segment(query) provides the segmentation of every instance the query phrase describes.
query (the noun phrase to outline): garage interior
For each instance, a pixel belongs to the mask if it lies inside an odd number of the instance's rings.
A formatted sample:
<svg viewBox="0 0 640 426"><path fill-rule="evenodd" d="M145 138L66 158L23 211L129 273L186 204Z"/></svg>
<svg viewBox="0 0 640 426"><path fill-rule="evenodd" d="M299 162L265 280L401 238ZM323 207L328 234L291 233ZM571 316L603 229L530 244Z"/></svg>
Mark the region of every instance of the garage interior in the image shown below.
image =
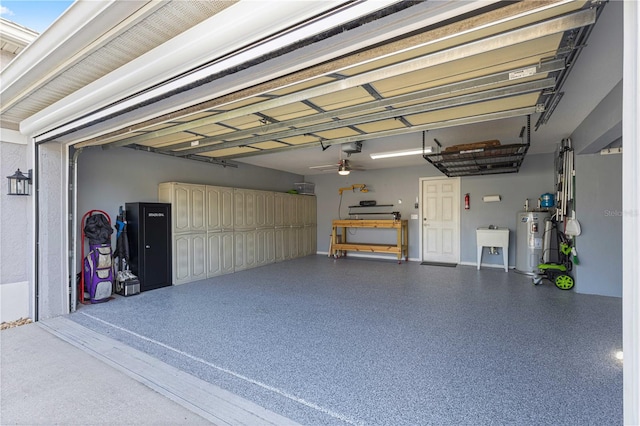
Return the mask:
<svg viewBox="0 0 640 426"><path fill-rule="evenodd" d="M621 149L622 4L595 1L445 2L338 2L298 11L299 21L288 20L273 11L271 32L260 32L267 24L251 27L268 8L263 5L246 17L247 40L230 33L211 37L213 27L247 2L146 2L133 12L120 5L118 23L30 89L29 95L3 104L3 120L12 119L40 132L34 137L41 176L68 161L71 192L60 197L73 218L67 245L74 254L68 276L79 272L84 249L79 242L81 216L91 209L105 210L115 217L118 207L128 202L157 202L159 184L170 182L283 193L302 183L313 184L316 209L312 256L301 252L267 264L92 305L81 305L43 278L39 310L43 319L71 311L70 319L302 424L605 423L622 420L622 363L613 356L622 348L622 220L622 155L601 155ZM534 287L529 276L515 273L517 215L527 199L534 206L541 194L555 192L559 143L570 137L576 152L575 207L585 233L576 240L580 263L574 270L576 289L564 293L548 282ZM350 207L370 199L401 215L408 223L408 262L397 265L393 255L351 253L340 259L329 258L332 220L358 217ZM457 180L458 250L454 268L420 265L428 259L425 184L450 179ZM474 160L445 169L434 167L442 153L461 145L495 140L512 150L490 150L492 162L480 165ZM510 228L509 273L502 270L503 257L485 249L480 270L476 270L476 228L492 225ZM348 237L359 242L395 237L380 230L359 230ZM420 149L419 155L372 160L371 153ZM501 201L486 204L482 197L498 195ZM463 209L463 195L470 194L470 209ZM183 58L198 58L179 67Z"/></svg>

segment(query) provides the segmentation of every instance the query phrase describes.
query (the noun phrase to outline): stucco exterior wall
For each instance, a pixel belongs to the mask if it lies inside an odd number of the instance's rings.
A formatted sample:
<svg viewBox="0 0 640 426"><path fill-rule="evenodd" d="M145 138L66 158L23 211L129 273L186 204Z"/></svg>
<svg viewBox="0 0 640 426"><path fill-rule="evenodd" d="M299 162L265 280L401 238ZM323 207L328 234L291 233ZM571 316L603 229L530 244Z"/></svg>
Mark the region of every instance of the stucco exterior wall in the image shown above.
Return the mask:
<svg viewBox="0 0 640 426"><path fill-rule="evenodd" d="M26 174L30 166L30 152L26 138L10 130L2 129L0 136L0 170L2 174L2 185L0 189L0 322L11 321L25 317L32 317L30 302L32 293L30 285L32 270L33 250L31 213L33 205L33 196L7 196L7 183L6 176L13 174L18 168Z"/></svg>
<svg viewBox="0 0 640 426"><path fill-rule="evenodd" d="M38 319L45 319L65 314L69 312L69 299L68 284L70 279L67 275L68 264L67 259L67 228L66 181L67 162L65 157L66 147L56 143L49 143L39 146L39 176L42 177L39 184L39 257L38 280L39 295L38 302L39 306Z"/></svg>

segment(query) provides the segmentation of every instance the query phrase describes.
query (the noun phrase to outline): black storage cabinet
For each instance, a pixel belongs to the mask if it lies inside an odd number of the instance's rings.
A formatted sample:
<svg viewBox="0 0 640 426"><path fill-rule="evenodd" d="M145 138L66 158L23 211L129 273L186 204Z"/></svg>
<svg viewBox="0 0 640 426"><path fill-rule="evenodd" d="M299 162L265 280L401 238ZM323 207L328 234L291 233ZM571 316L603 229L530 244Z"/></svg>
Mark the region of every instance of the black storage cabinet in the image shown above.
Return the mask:
<svg viewBox="0 0 640 426"><path fill-rule="evenodd" d="M138 202L125 204L130 253L130 265L132 272L140 279L140 291L146 291L172 285L171 222L171 205L167 203L147 203Z"/></svg>

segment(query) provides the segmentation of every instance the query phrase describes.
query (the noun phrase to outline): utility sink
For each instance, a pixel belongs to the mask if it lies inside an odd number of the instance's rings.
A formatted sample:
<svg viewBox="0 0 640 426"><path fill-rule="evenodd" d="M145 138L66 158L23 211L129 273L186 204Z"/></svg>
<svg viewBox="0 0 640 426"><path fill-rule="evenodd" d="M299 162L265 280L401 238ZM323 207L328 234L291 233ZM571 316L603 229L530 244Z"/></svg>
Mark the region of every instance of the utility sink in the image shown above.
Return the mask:
<svg viewBox="0 0 640 426"><path fill-rule="evenodd" d="M477 229L476 233L477 239L477 245L489 247L507 247L509 243L509 228L497 228L481 227Z"/></svg>
<svg viewBox="0 0 640 426"><path fill-rule="evenodd" d="M483 252L483 247L501 247L503 252L503 259L505 272L508 272L508 259L509 237L509 228L491 227L480 227L476 229L477 247L477 268L479 271Z"/></svg>

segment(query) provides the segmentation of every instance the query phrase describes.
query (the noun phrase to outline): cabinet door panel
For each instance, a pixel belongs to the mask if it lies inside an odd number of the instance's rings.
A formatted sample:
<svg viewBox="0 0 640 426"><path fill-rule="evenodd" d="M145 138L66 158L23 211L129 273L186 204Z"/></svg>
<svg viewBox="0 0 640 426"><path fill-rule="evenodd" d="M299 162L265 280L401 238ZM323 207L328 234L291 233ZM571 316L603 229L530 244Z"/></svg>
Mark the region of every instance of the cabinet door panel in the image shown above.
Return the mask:
<svg viewBox="0 0 640 426"><path fill-rule="evenodd" d="M233 219L234 221L233 212L234 203L233 196L233 190L230 188L220 188L220 198L221 202L220 211L220 224L222 229L229 230L233 228Z"/></svg>
<svg viewBox="0 0 640 426"><path fill-rule="evenodd" d="M233 213L234 221L234 229L241 229L247 227L245 217L246 216L245 211L245 191L235 189L234 192L234 209Z"/></svg>
<svg viewBox="0 0 640 426"><path fill-rule="evenodd" d="M238 271L246 269L245 258L245 232L235 232L233 237L234 243L234 270Z"/></svg>
<svg viewBox="0 0 640 426"><path fill-rule="evenodd" d="M190 231L201 231L206 230L206 195L205 186L199 185L191 187L190 195L191 195L191 222Z"/></svg>
<svg viewBox="0 0 640 426"><path fill-rule="evenodd" d="M174 236L174 284L181 284L206 278L207 274L207 238L206 234L186 234Z"/></svg>
<svg viewBox="0 0 640 426"><path fill-rule="evenodd" d="M206 187L207 205L207 231L223 229L222 228L221 207L223 202L222 199L222 194L219 188L215 187Z"/></svg>
<svg viewBox="0 0 640 426"><path fill-rule="evenodd" d="M267 229L263 231L265 234L264 243L265 257L264 255L265 264L275 263L275 229Z"/></svg>
<svg viewBox="0 0 640 426"><path fill-rule="evenodd" d="M206 278L207 272L206 266L207 262L207 247L206 234L197 234L192 236L191 245L191 256L192 260L191 267L191 281L198 280Z"/></svg>
<svg viewBox="0 0 640 426"><path fill-rule="evenodd" d="M234 272L234 234L231 232L223 232L221 238L220 258L221 272L224 273L229 273Z"/></svg>
<svg viewBox="0 0 640 426"><path fill-rule="evenodd" d="M207 237L208 241L208 255L207 276L211 277L223 274L222 269L221 261L222 255L221 251L222 247L222 233L209 233Z"/></svg>
<svg viewBox="0 0 640 426"><path fill-rule="evenodd" d="M317 223L316 212L316 196L305 196L305 221L304 225L314 225Z"/></svg>
<svg viewBox="0 0 640 426"><path fill-rule="evenodd" d="M234 262L233 241L234 235L232 232L208 233L208 269L207 276L211 277L234 272Z"/></svg>
<svg viewBox="0 0 640 426"><path fill-rule="evenodd" d="M295 202L296 216L294 224L296 226L304 226L305 222L307 216L306 211L307 204L305 200L307 196L303 195L298 195Z"/></svg>
<svg viewBox="0 0 640 426"><path fill-rule="evenodd" d="M286 232L286 228L277 228L274 230L275 250L275 261L278 262L286 260L288 257L288 235Z"/></svg>
<svg viewBox="0 0 640 426"><path fill-rule="evenodd" d="M278 227L284 225L284 212L285 194L275 193L274 196L274 226Z"/></svg>
<svg viewBox="0 0 640 426"><path fill-rule="evenodd" d="M174 284L180 284L189 281L190 273L190 241L188 237L183 235L174 237L174 245L173 250L174 262L173 266L174 274Z"/></svg>
<svg viewBox="0 0 640 426"><path fill-rule="evenodd" d="M255 191L255 224L257 228L271 227L275 226L275 216L274 193L265 191Z"/></svg>
<svg viewBox="0 0 640 426"><path fill-rule="evenodd" d="M257 236L257 231L246 231L245 234L245 253L244 251L245 259L245 267L250 268L255 267L257 262L256 256Z"/></svg>
<svg viewBox="0 0 640 426"><path fill-rule="evenodd" d="M207 200L207 209L208 211L207 230L211 231L228 230L233 229L233 224L234 220L233 215L233 203L234 205L233 189L229 188L212 186L206 186Z"/></svg>
<svg viewBox="0 0 640 426"><path fill-rule="evenodd" d="M269 264L275 261L275 229L261 229L256 231L256 266Z"/></svg>
<svg viewBox="0 0 640 426"><path fill-rule="evenodd" d="M190 220L191 212L189 188L187 186L179 185L175 185L174 190L174 199L172 205L172 214L174 218L174 232L184 232L189 231L190 225Z"/></svg>
<svg viewBox="0 0 640 426"><path fill-rule="evenodd" d="M288 229L289 233L288 237L289 245L289 260L294 258L299 257L299 233L302 229L293 227Z"/></svg>

